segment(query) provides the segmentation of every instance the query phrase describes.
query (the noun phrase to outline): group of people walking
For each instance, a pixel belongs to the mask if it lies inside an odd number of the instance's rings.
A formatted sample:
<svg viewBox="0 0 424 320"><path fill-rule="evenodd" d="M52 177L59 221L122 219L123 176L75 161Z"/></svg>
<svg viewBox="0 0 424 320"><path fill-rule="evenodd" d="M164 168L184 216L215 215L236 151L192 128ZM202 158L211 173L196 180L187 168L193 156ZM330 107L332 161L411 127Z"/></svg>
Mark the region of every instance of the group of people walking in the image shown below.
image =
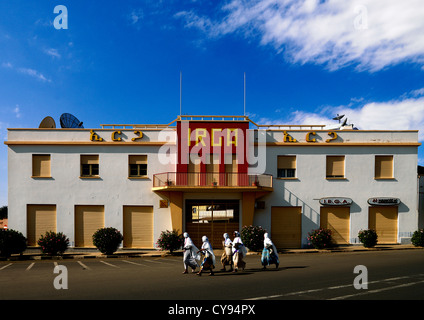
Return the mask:
<svg viewBox="0 0 424 320"><path fill-rule="evenodd" d="M183 274L187 274L190 267L192 269L192 273L196 273L196 269L198 266L198 261L202 260L198 274L200 277L203 271L210 271L210 275L213 276L214 274L213 270L216 264L216 258L211 245L207 236L203 236L201 249L198 249L194 244L186 231L184 234L184 243L183 247L184 253L183 257L184 269ZM247 249L241 239L239 231L234 231L233 235L234 237L232 241L227 233L224 233L223 247L224 251L221 257L222 271L226 271L226 266L229 266L231 272L236 272L240 269L244 270L246 266L246 262L243 260L247 253ZM277 269L279 265L279 259L277 250L266 232L264 235L264 247L262 252L261 261L264 269L271 264L275 264Z"/></svg>

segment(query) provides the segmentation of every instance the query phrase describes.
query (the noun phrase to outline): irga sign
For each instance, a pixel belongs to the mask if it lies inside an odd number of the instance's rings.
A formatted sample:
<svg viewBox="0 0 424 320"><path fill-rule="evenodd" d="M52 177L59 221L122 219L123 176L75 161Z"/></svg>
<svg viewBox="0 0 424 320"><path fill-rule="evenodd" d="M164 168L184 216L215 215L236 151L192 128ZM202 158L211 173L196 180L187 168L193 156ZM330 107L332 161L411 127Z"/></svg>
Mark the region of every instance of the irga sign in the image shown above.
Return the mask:
<svg viewBox="0 0 424 320"><path fill-rule="evenodd" d="M122 137L119 136L122 135L122 131L118 130L115 131L113 131L111 135L111 140L115 142L119 142L122 141ZM90 140L93 141L101 142L104 141L102 137L100 137L97 133L92 130L90 130ZM135 142L143 138L143 134L142 132L138 130L133 130L134 136L135 137L131 138L131 141Z"/></svg>
<svg viewBox="0 0 424 320"><path fill-rule="evenodd" d="M225 141L227 147L233 146L237 147L239 138L245 138L243 137L239 137L239 131L242 136L244 132L239 128L210 128L211 133L205 128L197 128L193 130L188 127L187 136L187 142L188 146L205 146L209 145L213 147L221 147ZM121 142L122 131L116 130L111 133L111 140L115 142ZM298 142L298 140L292 137L287 131L283 131L284 136L283 138L283 142L292 143ZM101 142L105 140L97 134L94 130L90 130L90 141ZM317 132L311 131L306 134L305 138L306 142L310 142L313 143L317 141L315 137ZM143 133L139 130L134 130L133 132L135 136L130 140L134 142L143 138ZM329 139L324 140L326 143L330 143L331 141L336 140L338 136L335 131L328 132Z"/></svg>

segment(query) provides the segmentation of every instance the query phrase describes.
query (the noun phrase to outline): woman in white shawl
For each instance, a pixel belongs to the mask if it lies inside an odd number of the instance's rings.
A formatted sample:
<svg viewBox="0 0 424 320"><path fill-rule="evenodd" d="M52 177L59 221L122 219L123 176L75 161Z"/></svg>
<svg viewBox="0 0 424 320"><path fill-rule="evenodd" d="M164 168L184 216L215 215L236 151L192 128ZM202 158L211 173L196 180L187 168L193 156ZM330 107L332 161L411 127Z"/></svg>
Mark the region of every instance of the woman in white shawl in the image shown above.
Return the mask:
<svg viewBox="0 0 424 320"><path fill-rule="evenodd" d="M238 272L236 271L240 268L244 270L246 264L243 260L247 253L247 250L242 241L240 237L240 233L238 231L234 231L233 250L232 248L233 254L233 258L234 268L233 272Z"/></svg>
<svg viewBox="0 0 424 320"><path fill-rule="evenodd" d="M221 263L223 267L221 270L224 271L226 271L226 265L229 265L230 267L230 271L234 270L233 269L232 254L232 242L229 237L227 233L224 233L223 235L224 239L223 244L224 251L221 257Z"/></svg>
<svg viewBox="0 0 424 320"><path fill-rule="evenodd" d="M212 276L214 275L213 270L215 266L215 255L214 255L212 247L207 237L203 235L202 240L203 243L201 249L197 252L202 252L204 256L204 258L200 268L200 271L196 274L200 276L201 276L202 271L205 270L210 270L210 275Z"/></svg>
<svg viewBox="0 0 424 320"><path fill-rule="evenodd" d="M279 263L279 259L277 251L275 246L269 237L268 233L264 233L264 248L262 252L261 262L263 266L263 269L266 269L266 266L268 266L272 264L275 264L277 269L278 269Z"/></svg>
<svg viewBox="0 0 424 320"><path fill-rule="evenodd" d="M198 267L198 264L196 260L200 260L200 256L196 253L199 251L192 241L187 232L186 232L182 235L184 235L184 244L183 248L184 252L183 258L184 266L184 270L183 274L187 274L189 265L192 269L192 273L194 273L196 268Z"/></svg>

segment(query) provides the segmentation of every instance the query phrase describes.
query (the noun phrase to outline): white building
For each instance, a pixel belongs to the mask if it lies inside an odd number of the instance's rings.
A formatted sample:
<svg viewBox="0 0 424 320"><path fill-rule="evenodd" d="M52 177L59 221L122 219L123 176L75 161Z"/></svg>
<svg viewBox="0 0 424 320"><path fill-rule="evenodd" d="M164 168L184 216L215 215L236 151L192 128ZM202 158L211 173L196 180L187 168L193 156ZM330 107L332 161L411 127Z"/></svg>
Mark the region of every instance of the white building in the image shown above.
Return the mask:
<svg viewBox="0 0 424 320"><path fill-rule="evenodd" d="M267 229L276 245L281 248L298 248L308 246L308 231L321 227L332 228L334 241L339 244L359 244L357 235L360 230L371 228L377 230L380 243L406 243L419 224L417 170L418 131L325 130L323 126L259 126L246 117L218 117L184 116L166 125L102 125L102 129L8 129L8 190L9 228L21 231L27 238L30 246L35 245L40 235L50 230L67 234L73 247L92 247L91 236L100 227L115 227L124 234L123 247L142 248L154 248L161 231L175 229L181 233L187 230L198 246L202 235L207 235L215 247L221 247L222 233L241 229L245 225L260 225ZM253 160L258 160L256 167L252 168Z"/></svg>

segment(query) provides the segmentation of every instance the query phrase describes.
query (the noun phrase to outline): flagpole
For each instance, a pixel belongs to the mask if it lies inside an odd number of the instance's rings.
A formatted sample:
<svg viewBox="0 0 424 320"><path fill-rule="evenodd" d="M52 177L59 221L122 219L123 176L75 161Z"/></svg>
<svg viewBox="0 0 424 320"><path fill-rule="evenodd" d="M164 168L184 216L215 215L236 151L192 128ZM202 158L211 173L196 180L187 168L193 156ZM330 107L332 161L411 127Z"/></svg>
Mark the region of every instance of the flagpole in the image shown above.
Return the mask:
<svg viewBox="0 0 424 320"><path fill-rule="evenodd" d="M180 70L180 117L182 114L182 73Z"/></svg>
<svg viewBox="0 0 424 320"><path fill-rule="evenodd" d="M244 116L246 116L246 74L244 71Z"/></svg>

